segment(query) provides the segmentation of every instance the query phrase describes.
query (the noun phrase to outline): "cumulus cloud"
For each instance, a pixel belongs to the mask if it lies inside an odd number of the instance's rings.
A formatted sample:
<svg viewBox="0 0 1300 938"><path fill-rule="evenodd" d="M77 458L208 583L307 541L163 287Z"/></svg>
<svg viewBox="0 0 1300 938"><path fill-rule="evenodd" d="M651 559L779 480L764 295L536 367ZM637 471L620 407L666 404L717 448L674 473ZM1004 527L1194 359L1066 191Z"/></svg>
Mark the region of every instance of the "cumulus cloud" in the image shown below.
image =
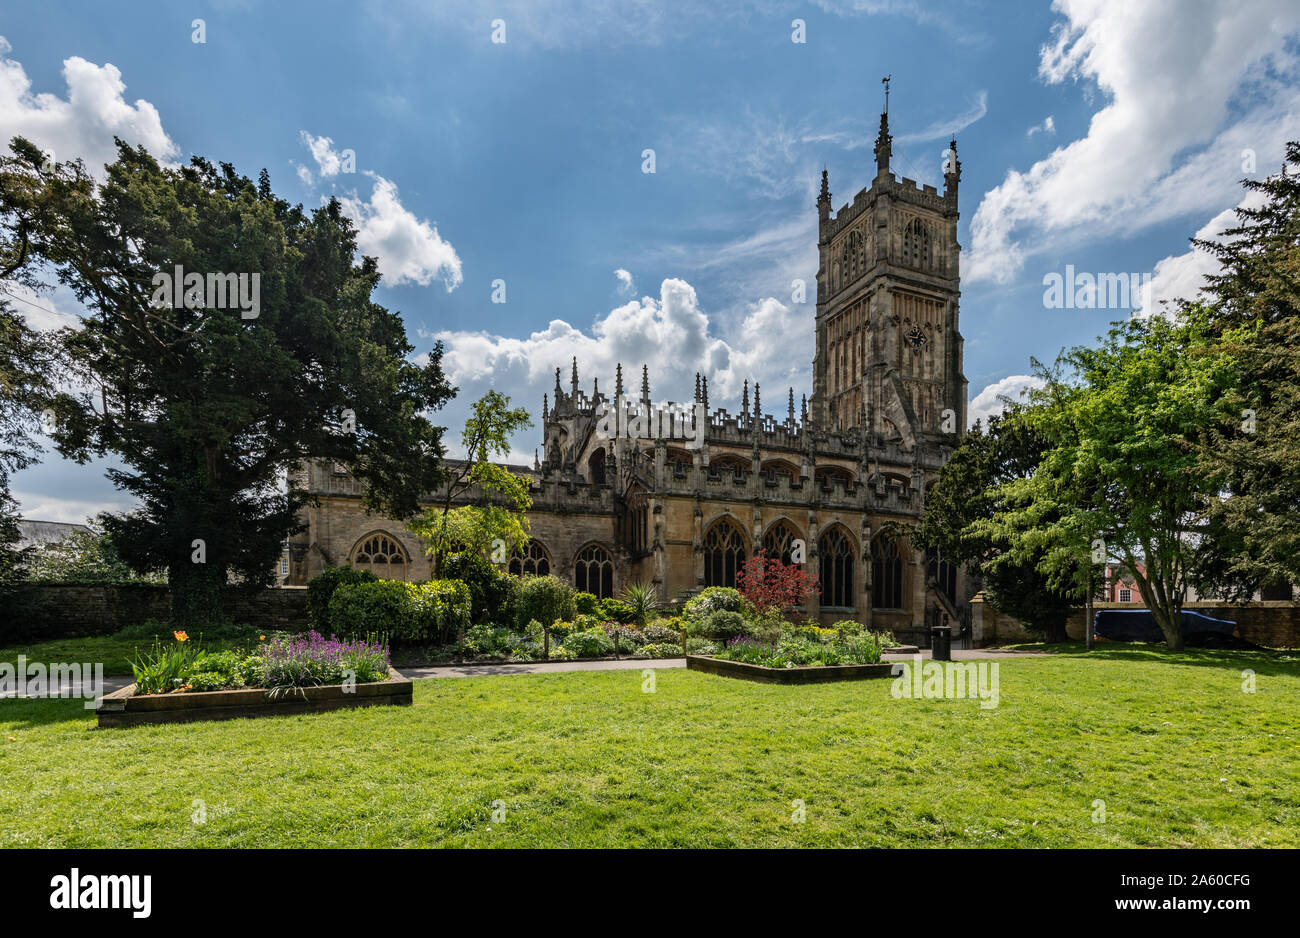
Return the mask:
<svg viewBox="0 0 1300 938"><path fill-rule="evenodd" d="M648 366L654 400L690 401L696 372L709 376L710 406L736 410L744 379L761 382L765 390L763 411L784 416L788 386L805 389L810 383L813 336L811 308L788 305L770 297L750 304L733 333L726 339L716 335L693 287L683 279L663 279L657 297L648 296L622 304L597 319L587 332L562 319L552 319L546 328L521 338L468 331L441 331L432 336L445 344L444 366L451 382L462 387L458 400L475 400L490 386L537 410L541 395L554 387L554 368L560 368L563 387L568 390L571 360L577 356L582 387L590 393L592 378L598 379L602 393L613 395L616 364L622 363L625 393L640 393L642 364Z"/></svg>
<svg viewBox="0 0 1300 938"><path fill-rule="evenodd" d="M1233 0L1206 0L1193 16L1176 0L1121 5L1100 0L1057 0L1054 7L1064 18L1040 53L1040 77L1052 85L1075 79L1100 90L1107 102L1091 119L1087 136L1059 148L1024 172L1010 170L1003 182L985 195L972 220L972 249L963 259L963 279L1010 282L1032 253L1058 250L1083 241L1133 233L1168 220L1218 212L1238 201L1243 150L1281 157L1286 140L1300 134L1300 112L1293 91L1299 70L1293 38L1300 28L1300 8L1288 0L1271 0L1243 6Z"/></svg>
<svg viewBox="0 0 1300 938"><path fill-rule="evenodd" d="M356 223L358 247L363 254L377 257L381 271L391 286L409 282L425 286L439 276L449 293L463 282L461 261L453 246L440 236L435 225L418 217L401 203L397 187L392 181L373 173L366 173L375 183L368 201L355 195L339 198L343 211Z"/></svg>
<svg viewBox="0 0 1300 938"><path fill-rule="evenodd" d="M614 271L615 276L619 282L618 291L621 295L629 296L633 295L636 291L635 281L631 273L624 268L619 268Z"/></svg>
<svg viewBox="0 0 1300 938"><path fill-rule="evenodd" d="M1005 409L1007 400L1020 401L1027 390L1044 387L1043 379L1030 375L1012 375L987 386L968 402L968 426L973 426L977 420L987 423L989 417L1002 413Z"/></svg>
<svg viewBox="0 0 1300 938"><path fill-rule="evenodd" d="M66 98L47 92L36 93L21 63L9 57L10 45L0 36L0 140L6 148L13 136L24 136L60 161L82 158L89 173L102 179L105 164L116 160L115 135L133 145L143 145L159 159L167 163L180 156L180 150L163 129L157 109L143 98L130 103L124 98L126 87L119 69L111 64L97 65L75 55L63 61Z"/></svg>

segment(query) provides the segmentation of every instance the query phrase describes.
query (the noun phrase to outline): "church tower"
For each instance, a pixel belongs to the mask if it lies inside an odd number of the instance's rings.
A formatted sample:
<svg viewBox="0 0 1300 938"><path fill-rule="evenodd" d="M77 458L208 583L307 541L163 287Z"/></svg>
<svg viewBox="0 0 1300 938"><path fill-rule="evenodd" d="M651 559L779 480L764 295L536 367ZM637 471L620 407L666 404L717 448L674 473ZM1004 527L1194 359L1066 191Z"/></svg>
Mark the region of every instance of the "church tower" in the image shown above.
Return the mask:
<svg viewBox="0 0 1300 938"><path fill-rule="evenodd" d="M896 442L908 450L965 429L967 392L959 320L958 192L961 166L953 139L944 161L944 192L891 174L892 139L888 121L888 83L885 79L885 104L875 145L876 175L870 185L832 215L828 176L825 169L816 206L819 219L819 268L817 276L816 338L812 417L824 431L860 429L870 441Z"/></svg>

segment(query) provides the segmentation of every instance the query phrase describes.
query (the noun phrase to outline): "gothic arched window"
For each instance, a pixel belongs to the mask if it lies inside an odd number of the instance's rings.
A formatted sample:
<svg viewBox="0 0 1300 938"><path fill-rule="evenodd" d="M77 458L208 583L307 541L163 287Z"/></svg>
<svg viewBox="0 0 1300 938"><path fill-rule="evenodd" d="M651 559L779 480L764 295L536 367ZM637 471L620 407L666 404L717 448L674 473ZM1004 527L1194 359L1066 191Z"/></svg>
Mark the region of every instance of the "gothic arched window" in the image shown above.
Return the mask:
<svg viewBox="0 0 1300 938"><path fill-rule="evenodd" d="M882 537L876 541L873 553L873 607L884 609L902 609L902 583L903 573L902 558L897 544L894 540Z"/></svg>
<svg viewBox="0 0 1300 938"><path fill-rule="evenodd" d="M944 558L933 548L928 548L926 554L928 575L934 578L937 587L954 605L956 601L956 592L957 570L956 566Z"/></svg>
<svg viewBox="0 0 1300 938"><path fill-rule="evenodd" d="M818 540L818 550L820 565L820 601L823 606L849 608L854 606L854 549L851 540L841 527L835 526L824 532Z"/></svg>
<svg viewBox="0 0 1300 938"><path fill-rule="evenodd" d="M705 586L735 587L738 573L745 563L746 555L742 534L737 526L728 519L721 519L710 527L704 539Z"/></svg>
<svg viewBox="0 0 1300 938"><path fill-rule="evenodd" d="M904 262L917 267L928 268L932 266L932 254L931 239L928 226L921 219L913 219L904 227L903 238L903 256Z"/></svg>
<svg viewBox="0 0 1300 938"><path fill-rule="evenodd" d="M551 564L549 553L538 541L530 540L522 554L518 553L511 557L508 566L508 572L516 576L531 575L544 576L550 574Z"/></svg>
<svg viewBox="0 0 1300 938"><path fill-rule="evenodd" d="M405 550L395 538L382 532L374 532L362 538L354 547L350 558L352 565L359 569L368 570L382 579L407 580L409 570L409 559Z"/></svg>
<svg viewBox="0 0 1300 938"><path fill-rule="evenodd" d="M796 541L800 540L799 534L792 524L784 520L778 520L769 527L763 537L763 547L768 558L778 559L784 564L789 565L794 562L792 558Z"/></svg>
<svg viewBox="0 0 1300 938"><path fill-rule="evenodd" d="M591 593L600 598L609 598L613 596L613 565L609 553L597 544L591 544L580 551L575 560L574 585L577 590Z"/></svg>

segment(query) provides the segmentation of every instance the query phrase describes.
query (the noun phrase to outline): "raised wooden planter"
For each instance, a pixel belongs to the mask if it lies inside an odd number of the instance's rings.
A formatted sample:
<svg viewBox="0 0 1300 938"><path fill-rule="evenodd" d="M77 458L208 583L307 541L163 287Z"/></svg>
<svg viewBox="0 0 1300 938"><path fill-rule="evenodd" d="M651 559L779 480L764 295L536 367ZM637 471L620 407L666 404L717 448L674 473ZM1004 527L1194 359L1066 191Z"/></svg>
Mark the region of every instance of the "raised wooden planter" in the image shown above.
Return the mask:
<svg viewBox="0 0 1300 938"><path fill-rule="evenodd" d="M812 666L788 668L775 668L707 656L687 655L687 669L721 676L767 683L792 685L891 677L892 662L828 666Z"/></svg>
<svg viewBox="0 0 1300 938"><path fill-rule="evenodd" d="M251 688L205 692L191 692L135 696L135 684L130 685L100 699L97 708L99 728L308 713L347 708L387 705L411 705L413 688L411 681L390 667L388 681L357 684L345 693L343 685L327 685L291 691L272 698L264 688Z"/></svg>

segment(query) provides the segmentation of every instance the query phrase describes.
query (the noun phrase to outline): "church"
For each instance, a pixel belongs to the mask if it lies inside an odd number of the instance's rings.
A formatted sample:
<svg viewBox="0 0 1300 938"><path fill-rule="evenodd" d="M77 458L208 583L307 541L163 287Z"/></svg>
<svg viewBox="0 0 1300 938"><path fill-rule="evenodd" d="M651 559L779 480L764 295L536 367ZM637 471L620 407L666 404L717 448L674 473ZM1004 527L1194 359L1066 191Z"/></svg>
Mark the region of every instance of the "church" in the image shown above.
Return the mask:
<svg viewBox="0 0 1300 938"><path fill-rule="evenodd" d="M632 412L654 412L650 375L643 365L638 389L616 368L613 397L581 387L576 359L564 388L560 370L541 407L544 448L531 467L511 467L532 483L531 544L509 562L512 572L553 574L596 596L616 596L627 583L654 583L663 602L681 599L712 585L734 586L738 570L758 551L807 565L820 579L820 595L808 598L804 613L824 625L848 618L922 642L930 623L964 621L964 573L913 545L909 532L920 516L928 489L965 430L967 393L959 319L958 163L954 139L944 169L944 191L893 175L887 106L875 142L876 175L869 185L835 211L825 170L817 200L818 258L812 395L797 402L790 388L776 410L764 411L760 385L746 383L738 414L710 407L708 375L697 375L692 400L669 407L690 415L684 442L642 418L622 427L627 412L613 403L630 399ZM329 462L313 461L292 474L291 481L314 496L304 512L305 529L289 542L289 584L303 584L328 566L349 563L391 578L420 580L431 574L420 540L402 524L369 514L362 508L360 482ZM618 433L606 432L613 411Z"/></svg>

